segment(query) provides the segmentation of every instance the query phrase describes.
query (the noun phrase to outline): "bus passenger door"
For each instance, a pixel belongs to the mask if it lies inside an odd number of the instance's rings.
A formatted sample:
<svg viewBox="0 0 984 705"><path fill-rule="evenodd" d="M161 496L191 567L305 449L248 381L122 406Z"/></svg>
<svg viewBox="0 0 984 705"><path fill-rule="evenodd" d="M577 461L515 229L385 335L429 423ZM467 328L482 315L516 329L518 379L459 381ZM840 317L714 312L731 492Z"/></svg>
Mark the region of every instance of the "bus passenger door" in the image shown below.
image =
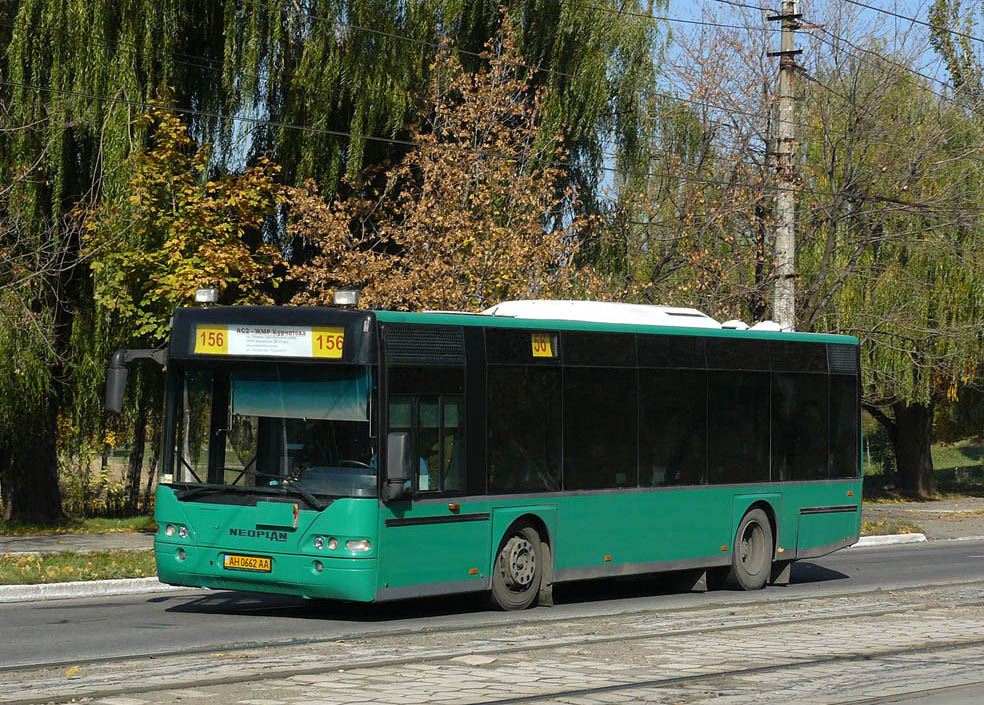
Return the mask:
<svg viewBox="0 0 984 705"><path fill-rule="evenodd" d="M484 590L489 588L490 515L484 503L460 501L465 489L465 462L463 422L463 399L461 395L400 395L391 397L389 405L389 432L409 432L411 443L411 479L408 499L380 505L380 553L377 590L377 599L383 600Z"/></svg>

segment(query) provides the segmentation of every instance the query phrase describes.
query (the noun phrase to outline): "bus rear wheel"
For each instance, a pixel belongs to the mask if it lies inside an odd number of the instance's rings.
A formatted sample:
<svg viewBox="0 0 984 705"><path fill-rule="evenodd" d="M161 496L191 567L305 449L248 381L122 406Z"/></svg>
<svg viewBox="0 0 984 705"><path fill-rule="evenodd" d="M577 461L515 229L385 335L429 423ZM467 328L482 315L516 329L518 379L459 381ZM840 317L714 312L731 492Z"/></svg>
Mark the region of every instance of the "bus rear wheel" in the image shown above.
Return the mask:
<svg viewBox="0 0 984 705"><path fill-rule="evenodd" d="M757 508L746 513L739 525L735 538L731 573L738 586L744 590L757 590L763 588L770 577L772 564L773 540L771 525L765 512Z"/></svg>
<svg viewBox="0 0 984 705"><path fill-rule="evenodd" d="M525 609L533 604L539 591L543 573L542 550L539 534L531 525L520 525L509 529L502 541L493 567L491 597L494 605L503 610L509 611Z"/></svg>

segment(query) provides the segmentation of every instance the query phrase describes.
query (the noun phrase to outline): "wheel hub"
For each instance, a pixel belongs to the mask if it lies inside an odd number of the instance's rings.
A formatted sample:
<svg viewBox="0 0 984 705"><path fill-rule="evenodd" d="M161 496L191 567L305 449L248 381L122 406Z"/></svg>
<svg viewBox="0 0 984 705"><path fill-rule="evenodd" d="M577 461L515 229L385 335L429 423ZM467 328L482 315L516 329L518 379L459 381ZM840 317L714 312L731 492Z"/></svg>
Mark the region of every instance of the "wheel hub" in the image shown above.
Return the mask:
<svg viewBox="0 0 984 705"><path fill-rule="evenodd" d="M502 552L503 556L501 567L502 576L507 587L514 590L524 589L532 583L536 570L536 558L531 543L526 539L520 536L513 536L507 543Z"/></svg>

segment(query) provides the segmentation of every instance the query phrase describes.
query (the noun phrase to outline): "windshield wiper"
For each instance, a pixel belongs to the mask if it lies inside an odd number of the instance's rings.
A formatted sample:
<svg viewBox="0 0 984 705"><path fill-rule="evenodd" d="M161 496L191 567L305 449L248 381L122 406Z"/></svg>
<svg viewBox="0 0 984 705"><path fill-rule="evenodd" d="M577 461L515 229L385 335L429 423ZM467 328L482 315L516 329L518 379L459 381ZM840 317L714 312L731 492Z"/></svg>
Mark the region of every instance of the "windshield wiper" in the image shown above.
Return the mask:
<svg viewBox="0 0 984 705"><path fill-rule="evenodd" d="M301 497L313 508L320 512L330 505L335 500L331 499L324 502L318 499L310 492L299 485L291 484L285 484L277 486L284 494L294 494Z"/></svg>
<svg viewBox="0 0 984 705"><path fill-rule="evenodd" d="M186 501L191 499L221 492L244 493L252 488L241 486L218 484L201 484L180 491L176 493L176 498L180 501Z"/></svg>
<svg viewBox="0 0 984 705"><path fill-rule="evenodd" d="M325 501L319 499L312 493L299 486L286 485L264 486L248 486L213 484L195 486L179 492L176 496L179 501L185 501L213 494L228 492L239 494L292 495L302 498L309 506L317 511L322 511L333 502L333 498Z"/></svg>

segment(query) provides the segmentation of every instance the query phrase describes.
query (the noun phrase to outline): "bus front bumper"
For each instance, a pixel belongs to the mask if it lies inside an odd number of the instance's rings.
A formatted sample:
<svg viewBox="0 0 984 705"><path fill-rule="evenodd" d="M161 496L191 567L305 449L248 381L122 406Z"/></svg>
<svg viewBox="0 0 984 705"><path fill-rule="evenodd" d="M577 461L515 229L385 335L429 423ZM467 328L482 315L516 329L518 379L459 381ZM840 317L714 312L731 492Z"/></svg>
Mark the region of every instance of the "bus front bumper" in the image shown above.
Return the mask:
<svg viewBox="0 0 984 705"><path fill-rule="evenodd" d="M240 551L165 542L158 540L155 544L155 558L159 581L167 584L210 589L225 589L295 595L304 597L369 602L374 601L376 584L376 558L345 558L270 552L259 553L251 551L245 554L250 558L269 559L260 563L260 569L249 569L226 567L226 557L230 555L245 555Z"/></svg>

